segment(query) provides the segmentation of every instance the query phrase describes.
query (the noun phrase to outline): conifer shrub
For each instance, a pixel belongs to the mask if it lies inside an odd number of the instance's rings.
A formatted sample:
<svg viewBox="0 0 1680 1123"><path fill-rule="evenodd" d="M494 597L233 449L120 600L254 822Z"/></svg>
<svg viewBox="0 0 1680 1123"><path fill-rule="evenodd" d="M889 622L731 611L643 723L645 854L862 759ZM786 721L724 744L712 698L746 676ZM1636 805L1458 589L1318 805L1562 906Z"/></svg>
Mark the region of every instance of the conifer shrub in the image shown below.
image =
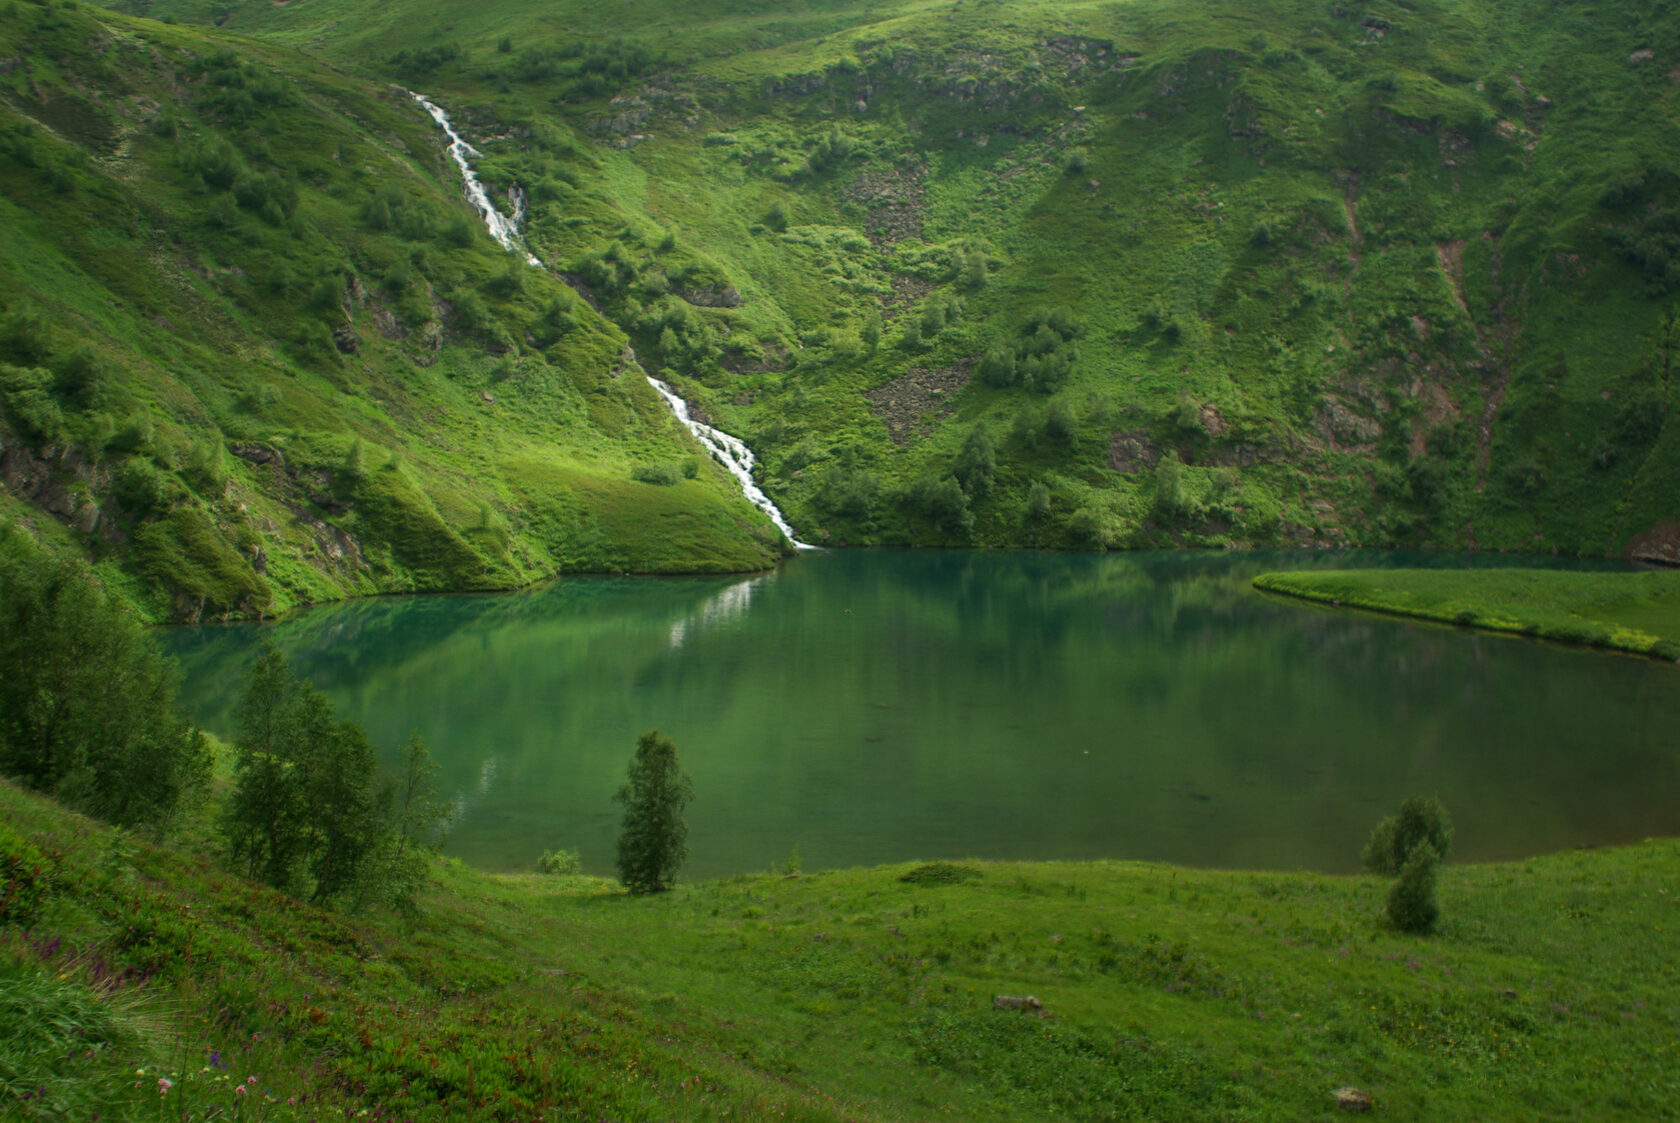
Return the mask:
<svg viewBox="0 0 1680 1123"><path fill-rule="evenodd" d="M621 830L617 843L617 864L621 881L634 894L656 893L670 888L687 854L687 826L682 814L693 796L692 780L679 763L674 742L651 730L640 737L628 769L627 780L613 798L624 807Z"/></svg>

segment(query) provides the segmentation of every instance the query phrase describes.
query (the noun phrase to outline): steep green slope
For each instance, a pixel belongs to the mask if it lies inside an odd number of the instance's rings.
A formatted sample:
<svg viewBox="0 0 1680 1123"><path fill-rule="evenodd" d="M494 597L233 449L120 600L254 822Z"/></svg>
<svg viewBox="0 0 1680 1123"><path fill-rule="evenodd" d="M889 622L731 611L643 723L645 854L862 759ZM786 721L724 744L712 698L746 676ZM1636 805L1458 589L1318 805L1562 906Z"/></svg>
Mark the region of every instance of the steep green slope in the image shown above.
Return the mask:
<svg viewBox="0 0 1680 1123"><path fill-rule="evenodd" d="M350 78L291 52L77 7L9 3L0 14L0 449L6 513L31 517L55 543L110 559L105 569L155 619L277 612L301 603L390 590L510 588L561 570L736 570L762 568L779 554L779 537L673 419L624 354L625 339L557 279L515 262L481 231L431 121L403 90ZM636 467L670 464L670 487L633 481Z"/></svg>
<svg viewBox="0 0 1680 1123"><path fill-rule="evenodd" d="M532 244L588 281L610 315L705 409L758 444L770 491L814 540L1075 545L1420 543L1680 558L1680 438L1668 424L1680 175L1675 167L1676 13L1660 3L1601 8L1540 2L1212 4L1034 2L741 3L703 7L655 1L480 5L469 23L448 4L152 0L144 9L211 20L414 84L468 111L500 181L533 189Z"/></svg>

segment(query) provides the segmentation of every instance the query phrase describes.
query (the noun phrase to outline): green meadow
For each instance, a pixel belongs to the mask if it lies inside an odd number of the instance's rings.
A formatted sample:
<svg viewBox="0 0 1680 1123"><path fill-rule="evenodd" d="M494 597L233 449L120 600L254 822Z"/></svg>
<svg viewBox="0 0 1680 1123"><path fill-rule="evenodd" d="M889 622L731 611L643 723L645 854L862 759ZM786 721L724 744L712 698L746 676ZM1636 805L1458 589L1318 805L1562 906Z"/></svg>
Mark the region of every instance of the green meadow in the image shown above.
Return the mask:
<svg viewBox="0 0 1680 1123"><path fill-rule="evenodd" d="M1358 1086L1386 1118L1649 1119L1665 1114L1680 1081L1680 981L1669 949L1680 895L1680 851L1669 841L1442 871L1438 934L1402 937L1381 922L1383 883L1368 877L1193 870L1138 863L914 863L848 871L764 872L633 898L612 883L584 877L485 874L445 861L413 917L325 912L225 874L181 831L173 848L126 837L9 786L0 789L4 854L37 869L33 920L0 926L0 1001L39 1015L0 1021L0 1080L12 1106L41 1118L324 1119L371 1113L406 1119L1339 1118L1332 1091ZM993 1008L997 996L1036 996L1044 1013Z"/></svg>

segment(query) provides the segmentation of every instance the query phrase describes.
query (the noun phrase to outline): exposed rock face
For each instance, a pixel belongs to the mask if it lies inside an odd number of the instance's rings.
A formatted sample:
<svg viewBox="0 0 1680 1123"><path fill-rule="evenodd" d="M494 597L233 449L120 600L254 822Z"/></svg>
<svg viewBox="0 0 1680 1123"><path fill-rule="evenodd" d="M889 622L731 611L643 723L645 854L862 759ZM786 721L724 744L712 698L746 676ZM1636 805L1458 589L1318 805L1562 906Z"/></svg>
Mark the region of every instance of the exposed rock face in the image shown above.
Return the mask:
<svg viewBox="0 0 1680 1123"><path fill-rule="evenodd" d="M1627 547L1627 556L1633 560L1680 567L1680 523L1668 523L1659 525L1631 539Z"/></svg>
<svg viewBox="0 0 1680 1123"><path fill-rule="evenodd" d="M713 307L732 308L739 307L743 302L743 298L734 285L727 285L720 290L710 289L685 290L675 293L682 299L692 305L703 307Z"/></svg>
<svg viewBox="0 0 1680 1123"><path fill-rule="evenodd" d="M80 449L72 445L48 445L36 451L18 440L11 434L0 428L0 489L37 506L85 535L97 535L109 542L121 542L123 535L114 522L108 518L90 493L103 487L106 482L106 473L88 464Z"/></svg>
<svg viewBox="0 0 1680 1123"><path fill-rule="evenodd" d="M1160 444L1150 439L1145 430L1136 429L1124 432L1117 431L1111 435L1109 447L1108 466L1114 471L1128 475L1155 468L1164 453Z"/></svg>
<svg viewBox="0 0 1680 1123"><path fill-rule="evenodd" d="M1341 400L1327 396L1315 416L1313 427L1332 449L1367 452L1372 451L1381 432L1381 423L1356 413Z"/></svg>
<svg viewBox="0 0 1680 1123"><path fill-rule="evenodd" d="M970 380L970 364L965 362L941 368L912 368L899 378L867 392L865 396L886 425L891 439L896 445L907 445L915 434L931 432L930 416L948 414L953 409L952 398Z"/></svg>

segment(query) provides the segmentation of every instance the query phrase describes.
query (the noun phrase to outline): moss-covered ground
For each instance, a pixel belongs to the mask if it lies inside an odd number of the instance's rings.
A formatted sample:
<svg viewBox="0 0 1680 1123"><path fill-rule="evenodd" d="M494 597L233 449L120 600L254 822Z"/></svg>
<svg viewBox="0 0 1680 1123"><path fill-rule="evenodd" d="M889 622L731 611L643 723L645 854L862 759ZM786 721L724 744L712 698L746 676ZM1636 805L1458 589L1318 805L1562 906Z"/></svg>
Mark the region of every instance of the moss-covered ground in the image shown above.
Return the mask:
<svg viewBox="0 0 1680 1123"><path fill-rule="evenodd" d="M1254 579L1255 588L1319 603L1612 649L1680 661L1680 573L1665 571L1634 573L1577 572L1535 569L1399 569L1268 573Z"/></svg>
<svg viewBox="0 0 1680 1123"><path fill-rule="evenodd" d="M1650 1119L1665 1116L1680 1087L1680 977L1670 949L1680 906L1680 844L1670 841L1444 870L1439 932L1403 937L1382 926L1382 881L1305 873L1204 871L1128 862L909 864L871 869L747 875L638 899L599 879L486 874L446 861L415 918L321 912L223 873L183 829L170 847L125 838L11 787L0 787L0 834L8 853L34 851L46 891L31 921L0 923L0 1002L23 1002L30 1016L0 1020L0 1090L8 1109L41 1118L326 1119L361 1113L406 1119L993 1118L1306 1119L1338 1117L1332 1089L1362 1087L1387 1119ZM992 1008L994 996L1032 994L1048 1016Z"/></svg>

